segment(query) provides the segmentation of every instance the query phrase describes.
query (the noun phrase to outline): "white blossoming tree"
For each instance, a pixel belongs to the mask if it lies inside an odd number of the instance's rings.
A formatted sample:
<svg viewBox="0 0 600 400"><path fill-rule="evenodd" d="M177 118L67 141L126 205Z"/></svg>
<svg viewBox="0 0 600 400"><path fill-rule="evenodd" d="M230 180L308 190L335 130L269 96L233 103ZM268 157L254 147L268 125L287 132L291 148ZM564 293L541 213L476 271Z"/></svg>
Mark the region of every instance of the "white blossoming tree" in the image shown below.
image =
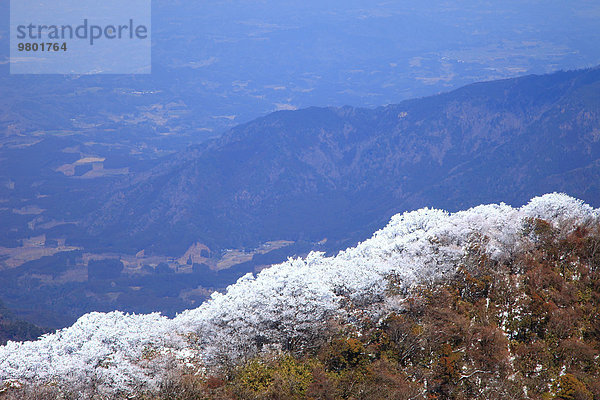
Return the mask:
<svg viewBox="0 0 600 400"><path fill-rule="evenodd" d="M264 270L255 277L248 273L222 293L214 293L209 300L196 309L183 312L171 320L158 314L129 315L119 312L86 314L70 327L42 337L36 341L21 343L11 342L0 348L0 387L31 382L61 382L109 393L133 391L142 386L151 390L159 385L169 363L186 363L192 358L207 368L223 363L237 362L255 354L264 348L303 349L325 328L327 319L346 317L345 304L351 303L366 310L387 311L383 307L390 276L394 276L401 287L407 288L416 284L433 281L455 271L473 241L480 241L491 256L498 259L511 256L528 218L545 219L567 230L585 222L599 219L599 211L567 195L554 193L535 198L522 208L513 208L505 204L480 206L452 214L439 210L423 209L394 216L386 227L377 232L369 239L332 257L314 251L304 259L292 259Z"/></svg>

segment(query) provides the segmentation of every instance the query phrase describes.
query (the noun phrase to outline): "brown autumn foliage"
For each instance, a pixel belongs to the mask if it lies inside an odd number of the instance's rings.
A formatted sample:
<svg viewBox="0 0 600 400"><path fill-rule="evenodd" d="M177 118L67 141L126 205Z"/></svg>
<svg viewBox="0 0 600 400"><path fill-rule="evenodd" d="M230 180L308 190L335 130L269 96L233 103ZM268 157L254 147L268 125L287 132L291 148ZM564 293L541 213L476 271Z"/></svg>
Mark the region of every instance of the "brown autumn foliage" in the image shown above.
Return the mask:
<svg viewBox="0 0 600 400"><path fill-rule="evenodd" d="M236 399L260 400L315 399L327 400L342 399L525 399L600 400L600 226L582 226L570 233L541 220L531 220L523 234L520 250L502 262L491 260L481 246L473 246L456 274L443 282L416 288L403 300L403 307L379 321L365 319L359 324L330 324L335 327L312 349L301 354L281 353L261 356L213 375L197 376L175 371L159 393L141 394L136 397L149 400ZM51 388L27 388L5 392L1 399L56 399L56 391ZM398 292L390 282L390 297Z"/></svg>

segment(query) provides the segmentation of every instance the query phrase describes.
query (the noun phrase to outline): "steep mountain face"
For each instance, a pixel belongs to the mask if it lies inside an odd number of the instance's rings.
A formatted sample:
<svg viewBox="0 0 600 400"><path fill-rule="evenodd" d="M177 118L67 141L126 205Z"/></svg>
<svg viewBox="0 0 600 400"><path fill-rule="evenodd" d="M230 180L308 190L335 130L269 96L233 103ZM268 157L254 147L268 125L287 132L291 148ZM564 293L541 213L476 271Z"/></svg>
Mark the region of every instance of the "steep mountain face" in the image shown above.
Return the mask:
<svg viewBox="0 0 600 400"><path fill-rule="evenodd" d="M186 311L171 319L158 315L129 315L119 312L86 314L72 326L32 342L19 343L11 342L0 348L0 388L7 389L23 385L52 383L60 388L71 387L74 398L93 398L89 391L106 396L131 393L138 389L156 390L177 365L201 375L209 369L233 365L264 350L270 351L303 349L323 335L329 320L360 325L360 319L366 316L376 321L403 310L403 294L417 286L439 282L469 267L468 272L477 275L478 264L467 267L465 261L477 253L497 267L508 266L517 272L524 267L514 262L514 255L529 248L548 232L555 230L564 236L573 233L582 244L581 234L587 229L598 229L600 211L564 194L550 194L533 199L520 209L503 204L481 205L468 210L450 214L441 210L423 209L394 216L386 227L378 231L369 239L332 257L313 252L305 258L292 259L264 270L255 277L249 274L241 278L223 294L215 292L207 302L195 309ZM513 306L518 299L507 293L500 318L490 317L492 324L503 327L502 335L517 337L514 331L522 319L519 313L534 312L541 319L545 310L563 310L555 304ZM563 267L582 278L582 269L577 273L578 262L597 268L597 250L592 258L575 262L561 260ZM525 285L529 277L515 276ZM547 257L551 259L552 248L546 247ZM550 281L540 282L549 291ZM580 295L590 302L594 295ZM541 221L542 229L532 228ZM480 305L485 309L485 299L481 298ZM534 326L525 319L523 326ZM598 245L589 241L590 248Z"/></svg>
<svg viewBox="0 0 600 400"><path fill-rule="evenodd" d="M338 249L365 236L396 212L430 206L454 210L485 202L501 201L518 205L535 195L550 191L565 191L597 206L600 194L600 68L585 70L475 84L449 93L374 109L344 108L312 108L296 111L282 111L234 128L222 138L192 148L125 183L115 191L102 209L88 220L88 231L98 236L98 244L122 243L136 250L144 248L164 253L183 252L195 240L217 249L248 246L274 239L317 241L328 238L328 249Z"/></svg>

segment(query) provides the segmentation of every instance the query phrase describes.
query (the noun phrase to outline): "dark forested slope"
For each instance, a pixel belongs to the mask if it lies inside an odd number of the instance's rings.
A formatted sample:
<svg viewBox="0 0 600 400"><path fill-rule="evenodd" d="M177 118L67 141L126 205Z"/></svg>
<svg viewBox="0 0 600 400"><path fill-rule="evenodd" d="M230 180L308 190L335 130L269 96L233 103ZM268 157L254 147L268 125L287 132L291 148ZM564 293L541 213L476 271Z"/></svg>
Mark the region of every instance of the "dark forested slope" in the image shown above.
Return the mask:
<svg viewBox="0 0 600 400"><path fill-rule="evenodd" d="M133 178L115 190L102 209L88 220L89 231L98 237L99 243L118 243L136 250L148 248L163 252L181 252L197 239L213 248L241 247L276 239L317 241L327 237L329 247L334 249L363 238L396 212L430 206L454 210L481 203L502 201L518 205L535 195L553 191L564 191L597 206L600 194L600 68L584 70L474 84L449 93L374 109L344 108L310 108L302 110L277 112L235 128L219 139L192 148Z"/></svg>

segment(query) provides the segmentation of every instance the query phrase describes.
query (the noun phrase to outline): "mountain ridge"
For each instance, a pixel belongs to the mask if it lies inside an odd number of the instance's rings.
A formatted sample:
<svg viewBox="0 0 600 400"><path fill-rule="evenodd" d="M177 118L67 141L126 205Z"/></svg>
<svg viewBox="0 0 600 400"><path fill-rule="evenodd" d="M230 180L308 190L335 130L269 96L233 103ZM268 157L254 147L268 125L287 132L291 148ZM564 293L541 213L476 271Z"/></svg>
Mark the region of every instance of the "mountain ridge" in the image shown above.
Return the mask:
<svg viewBox="0 0 600 400"><path fill-rule="evenodd" d="M242 247L279 239L319 241L327 236L332 250L364 238L366 227L373 229L394 213L429 205L454 210L483 202L502 201L517 205L534 195L566 188L572 180L561 178L562 174L578 175L587 168L587 174L598 174L595 162L600 158L597 129L600 113L599 100L600 68L589 69L471 84L451 92L372 109L315 107L294 111L279 111L234 128L224 135L205 144L192 147L128 182L109 198L102 210L88 219L88 229L100 240L113 234L139 250L183 252L191 242L200 241L212 248ZM599 185L584 179L586 186L570 187L572 194L593 203L600 195ZM476 197L460 195L473 182L480 186ZM169 242L168 235L179 237L178 243ZM286 226L298 227L293 233Z"/></svg>
<svg viewBox="0 0 600 400"><path fill-rule="evenodd" d="M598 229L600 211L564 194L553 193L531 199L527 205L516 209L504 204L483 205L454 213L427 208L395 215L384 228L374 233L368 240L330 257L318 252L273 266L256 275L246 274L223 293L216 292L200 307L182 312L171 320L157 313L138 315L119 312L85 314L72 326L44 336L37 341L20 343L12 342L0 347L0 388L8 389L49 382L74 389L74 398L88 396L90 390L105 395L134 392L140 388L151 391L157 390L174 365L180 365L201 375L214 368L233 366L262 352L304 349L328 328L326 321L335 320L358 325L362 314L376 321L395 313L402 313L405 306L402 299L411 288L439 283L463 270L469 257L492 261L497 267L508 266L518 271L519 265L512 265L514 254L525 251L548 235L581 237L586 229ZM519 315L511 315L512 322L502 323L503 335L511 335L512 323L519 320ZM466 272L477 276L480 265L476 262Z"/></svg>

